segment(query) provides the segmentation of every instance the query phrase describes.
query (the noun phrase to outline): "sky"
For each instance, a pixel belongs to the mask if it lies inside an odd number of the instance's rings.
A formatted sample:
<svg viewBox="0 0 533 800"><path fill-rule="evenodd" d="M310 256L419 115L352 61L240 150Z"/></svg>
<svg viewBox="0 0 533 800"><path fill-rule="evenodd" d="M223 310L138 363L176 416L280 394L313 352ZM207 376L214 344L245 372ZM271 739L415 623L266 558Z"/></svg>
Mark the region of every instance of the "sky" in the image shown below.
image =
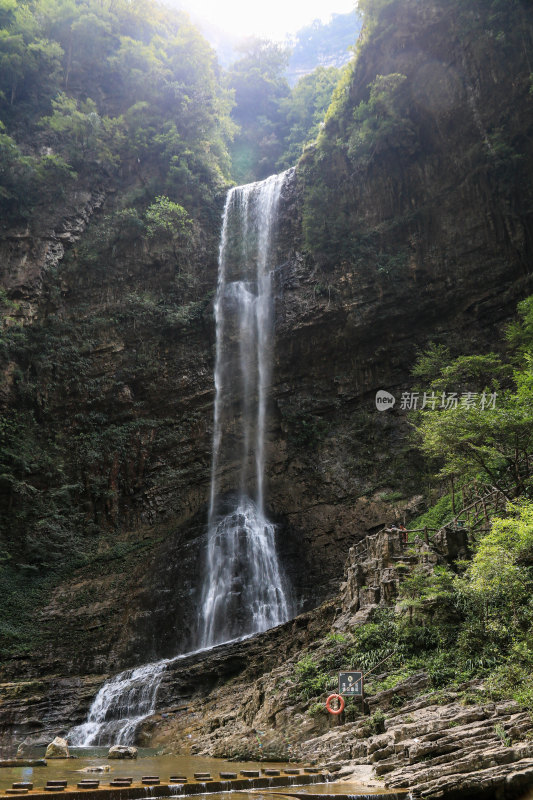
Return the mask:
<svg viewBox="0 0 533 800"><path fill-rule="evenodd" d="M356 0L259 0L196 0L184 0L179 5L188 10L193 18L202 17L217 27L237 38L253 35L282 41L286 35L294 34L297 30L317 19L327 21L333 13L344 13L354 10Z"/></svg>

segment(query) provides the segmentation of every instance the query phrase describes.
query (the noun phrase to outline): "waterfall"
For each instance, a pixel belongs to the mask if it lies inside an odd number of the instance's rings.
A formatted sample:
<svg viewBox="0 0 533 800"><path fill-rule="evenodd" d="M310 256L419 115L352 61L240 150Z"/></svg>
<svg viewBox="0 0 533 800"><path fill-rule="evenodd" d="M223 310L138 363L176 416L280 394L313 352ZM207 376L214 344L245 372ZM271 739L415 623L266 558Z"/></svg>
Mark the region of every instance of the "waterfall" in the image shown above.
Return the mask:
<svg viewBox="0 0 533 800"><path fill-rule="evenodd" d="M267 519L264 507L264 480L267 403L272 351L272 274L280 194L288 172L265 180L230 190L226 200L219 253L219 272L215 310L217 337L215 380L215 409L206 573L202 596L199 626L199 652L220 643L245 637L281 623L290 617L290 607L275 547L275 525ZM155 711L157 693L167 666L193 653L189 653L122 672L103 685L92 703L86 722L70 730L68 737L70 745L133 744L138 725ZM219 493L219 477L222 472L232 478L233 494Z"/></svg>
<svg viewBox="0 0 533 800"><path fill-rule="evenodd" d="M68 741L71 746L97 746L101 744L132 744L138 724L154 712L157 693L160 683L169 660L162 660L120 673L103 685L97 694L90 708L88 717L86 722L69 730Z"/></svg>
<svg viewBox="0 0 533 800"><path fill-rule="evenodd" d="M206 573L201 605L199 645L205 647L264 630L288 619L290 608L275 547L275 526L266 517L264 505L264 481L267 402L272 356L272 275L278 220L278 208L281 191L288 173L229 190L225 205L219 255L219 271L215 313L217 338L215 376L215 407ZM234 491L231 495L219 491L220 474L233 481Z"/></svg>

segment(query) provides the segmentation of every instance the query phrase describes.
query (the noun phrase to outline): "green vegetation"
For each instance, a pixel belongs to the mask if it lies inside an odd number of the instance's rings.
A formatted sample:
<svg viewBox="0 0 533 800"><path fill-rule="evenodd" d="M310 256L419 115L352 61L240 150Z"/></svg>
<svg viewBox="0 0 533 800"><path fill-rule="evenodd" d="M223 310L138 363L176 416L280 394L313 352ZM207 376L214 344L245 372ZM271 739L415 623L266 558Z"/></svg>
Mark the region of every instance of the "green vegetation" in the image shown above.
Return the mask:
<svg viewBox="0 0 533 800"><path fill-rule="evenodd" d="M370 231L362 227L361 215L357 215L350 193L350 182L361 179L377 159L393 153L395 158L407 149L411 150L416 146L413 125L409 117L410 103L404 74L378 75L369 87L368 99L360 102L354 110L349 88L358 62L351 62L344 69L327 112L325 125L318 138L316 148L304 156L301 165L305 188L303 223L305 241L309 250L316 253L334 253L339 259L348 258L356 264L373 264L376 270L393 279L404 270L407 262L406 254L396 249L393 253L385 248L381 241L386 230Z"/></svg>
<svg viewBox="0 0 533 800"><path fill-rule="evenodd" d="M336 681L336 677L331 675L314 660L311 655L307 655L297 662L295 669L295 673L297 680L297 696L304 699L314 698L325 691L335 689Z"/></svg>
<svg viewBox="0 0 533 800"><path fill-rule="evenodd" d="M369 722L369 726L371 734L376 735L381 734L385 732L385 717L384 713L381 709L377 709L371 716Z"/></svg>
<svg viewBox="0 0 533 800"><path fill-rule="evenodd" d="M233 174L238 184L264 178L273 173L293 166L299 160L305 145L317 138L339 77L340 71L334 67L318 67L311 73L301 78L292 91L285 77L285 71L289 56L289 49L278 44L259 39L249 39L240 47L244 55L227 71L226 82L235 94L235 106L231 115L238 128L238 132L231 147Z"/></svg>
<svg viewBox="0 0 533 800"><path fill-rule="evenodd" d="M385 679L367 678L368 695L392 688L415 672L427 671L434 689L458 685L476 677L484 677L490 698L512 697L533 711L533 700L529 677L533 664L533 643L531 639L533 612L531 601L533 586L533 504L527 500L508 508L508 516L493 519L491 531L480 540L472 560L462 573L455 574L443 566L430 573L418 567L402 579L400 612L385 608L375 612L372 621L356 628L346 642L338 645L335 651L317 659L308 654L299 661L295 671L297 684L293 692L302 699L313 700L335 686L335 670L349 663L368 673L390 654L383 668L388 673Z"/></svg>
<svg viewBox="0 0 533 800"><path fill-rule="evenodd" d="M241 45L242 57L223 75L212 51L185 15L148 0L134 3L87 0L78 5L66 5L59 0L16 3L6 0L0 19L0 153L3 166L0 175L0 209L6 222L40 221L47 218L49 205L64 199L73 180L91 181L139 176L143 182L144 208L155 195L164 195L183 206L191 216L197 216L232 174L238 182L257 180L298 160L304 144L316 137L337 80L336 69L319 67L291 92L284 74L291 51L267 40L251 39ZM336 41L344 15L340 15L329 34ZM357 33L355 24L352 32L344 33L354 45Z"/></svg>
<svg viewBox="0 0 533 800"><path fill-rule="evenodd" d="M485 696L495 699L512 698L533 713L533 695L530 677L533 666L533 502L532 495L533 423L533 295L519 304L517 319L506 329L507 351L501 355L452 357L447 349L433 345L420 355L414 370L415 378L427 382L427 394L451 390L476 392L478 402L483 393L497 392L497 406L474 409L470 403L451 408L428 407L411 415L419 445L435 467L435 479L455 477L455 503L459 503L460 489L468 480L497 485L506 496L514 498L502 511L486 508L490 521L471 538L472 558L449 567L396 563L400 578L400 594L396 609L386 608L375 611L370 621L341 636L331 636L317 653L304 655L295 668L294 697L311 703L311 714L318 715L318 698L335 685L335 671L349 664L370 674L365 688L370 695L392 689L415 672L428 672L434 690L458 686L475 678L483 678ZM452 494L448 492L410 526L437 528L452 519ZM463 702L482 702L484 695L465 693ZM401 693L392 697L392 704L402 705ZM368 735L377 731L369 722ZM405 555L415 555L413 547Z"/></svg>
<svg viewBox="0 0 533 800"><path fill-rule="evenodd" d="M245 183L264 178L275 172L275 164L283 152L286 123L282 102L290 96L290 90L284 75L289 56L288 49L278 44L255 38L244 41L241 49L243 56L228 71L227 84L234 91L235 99L233 118L240 128L231 149L234 176L238 183Z"/></svg>
<svg viewBox="0 0 533 800"><path fill-rule="evenodd" d="M90 182L145 172L149 165L144 194L147 200L163 193L187 208L189 214L197 214L201 203L218 191L229 174L228 143L234 130L229 115L232 100L224 86L212 51L183 13L173 12L153 2L99 2L88 0L74 6L55 0L39 0L31 3L4 3L1 19L2 64L0 83L0 145L3 167L0 177L0 208L5 221L32 220L34 226L47 212L47 205L65 193L74 178Z"/></svg>
<svg viewBox="0 0 533 800"><path fill-rule="evenodd" d="M309 75L318 65L325 64L333 65L338 68L348 61L360 31L361 25L360 15L355 11L344 14L332 14L330 21L325 23L317 19L310 24L300 29L296 34L288 67L288 79L292 87L302 75Z"/></svg>
<svg viewBox="0 0 533 800"><path fill-rule="evenodd" d="M426 394L432 400L413 417L421 442L423 453L441 462L440 477L459 475L463 481L476 478L494 485L510 498L522 495L531 496L532 487L533 419L533 295L518 305L518 319L509 329L507 337L511 350L507 360L496 354L463 356L450 360L444 351L440 352L440 370L436 370L437 352L434 348L421 357L415 370L417 377L436 375L427 385ZM453 392L457 400L442 407L442 392L448 397Z"/></svg>
<svg viewBox="0 0 533 800"><path fill-rule="evenodd" d="M315 71L301 78L288 97L281 101L281 108L284 113L288 130L284 142L285 150L276 163L276 169L286 169L296 164L302 154L304 146L317 138L333 93L339 79L340 71L334 67L318 67Z"/></svg>
<svg viewBox="0 0 533 800"><path fill-rule="evenodd" d="M325 266L347 264L368 275L377 275L381 284L407 279L412 237L422 236L427 224L425 205L429 199L421 195L417 203L407 202L409 175L415 164L421 170L427 169L439 140L428 135L428 128L440 130L442 109L431 107L430 99L419 104L416 97L417 59L404 59L405 72L378 73L387 56L382 50L383 43L404 17L409 5L397 0L363 0L357 5L365 23L356 47L356 58L344 66L316 142L304 152L299 170L304 186L303 226L305 247ZM513 47L524 52L523 35L515 21L523 13L518 0L508 3L480 0L467 4L457 1L439 6L461 40L476 41L476 53L483 48L505 60ZM480 140L476 131L466 149L456 172L456 181L472 178L474 183L482 175L510 201L524 160L504 125L488 130ZM364 201L364 188L371 181L382 194L383 203L379 221L360 213L360 203ZM445 88L454 107L462 101L459 88L452 83ZM436 81L431 90L437 93L445 89ZM406 202L392 201L394 195L402 195ZM403 231L403 248L399 240L399 231Z"/></svg>

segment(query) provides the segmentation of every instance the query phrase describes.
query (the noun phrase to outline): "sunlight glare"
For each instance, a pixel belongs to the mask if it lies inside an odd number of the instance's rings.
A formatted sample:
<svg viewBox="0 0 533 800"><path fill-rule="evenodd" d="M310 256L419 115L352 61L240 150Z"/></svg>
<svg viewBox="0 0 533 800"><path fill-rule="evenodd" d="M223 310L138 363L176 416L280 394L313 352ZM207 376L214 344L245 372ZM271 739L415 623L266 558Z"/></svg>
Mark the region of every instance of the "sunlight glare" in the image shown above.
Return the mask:
<svg viewBox="0 0 533 800"><path fill-rule="evenodd" d="M192 0L185 0L181 5L194 17L203 19L237 38L252 35L279 40L318 19L328 21L331 15L350 12L355 8L356 0L335 0L331 3L324 0L298 0L291 2L284 0L270 0L264 4L247 0Z"/></svg>

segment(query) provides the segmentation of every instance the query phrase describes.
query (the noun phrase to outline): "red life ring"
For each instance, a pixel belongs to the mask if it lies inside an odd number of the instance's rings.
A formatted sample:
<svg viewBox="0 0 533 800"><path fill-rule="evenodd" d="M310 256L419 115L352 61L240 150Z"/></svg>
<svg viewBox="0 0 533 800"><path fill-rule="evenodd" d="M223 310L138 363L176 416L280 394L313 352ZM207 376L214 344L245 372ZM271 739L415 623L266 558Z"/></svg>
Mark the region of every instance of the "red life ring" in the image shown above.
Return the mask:
<svg viewBox="0 0 533 800"><path fill-rule="evenodd" d="M326 701L326 708L329 713L335 715L339 715L344 710L345 704L344 698L340 695L336 694L331 694ZM336 710L331 708L331 701L336 698L339 702L339 708Z"/></svg>

